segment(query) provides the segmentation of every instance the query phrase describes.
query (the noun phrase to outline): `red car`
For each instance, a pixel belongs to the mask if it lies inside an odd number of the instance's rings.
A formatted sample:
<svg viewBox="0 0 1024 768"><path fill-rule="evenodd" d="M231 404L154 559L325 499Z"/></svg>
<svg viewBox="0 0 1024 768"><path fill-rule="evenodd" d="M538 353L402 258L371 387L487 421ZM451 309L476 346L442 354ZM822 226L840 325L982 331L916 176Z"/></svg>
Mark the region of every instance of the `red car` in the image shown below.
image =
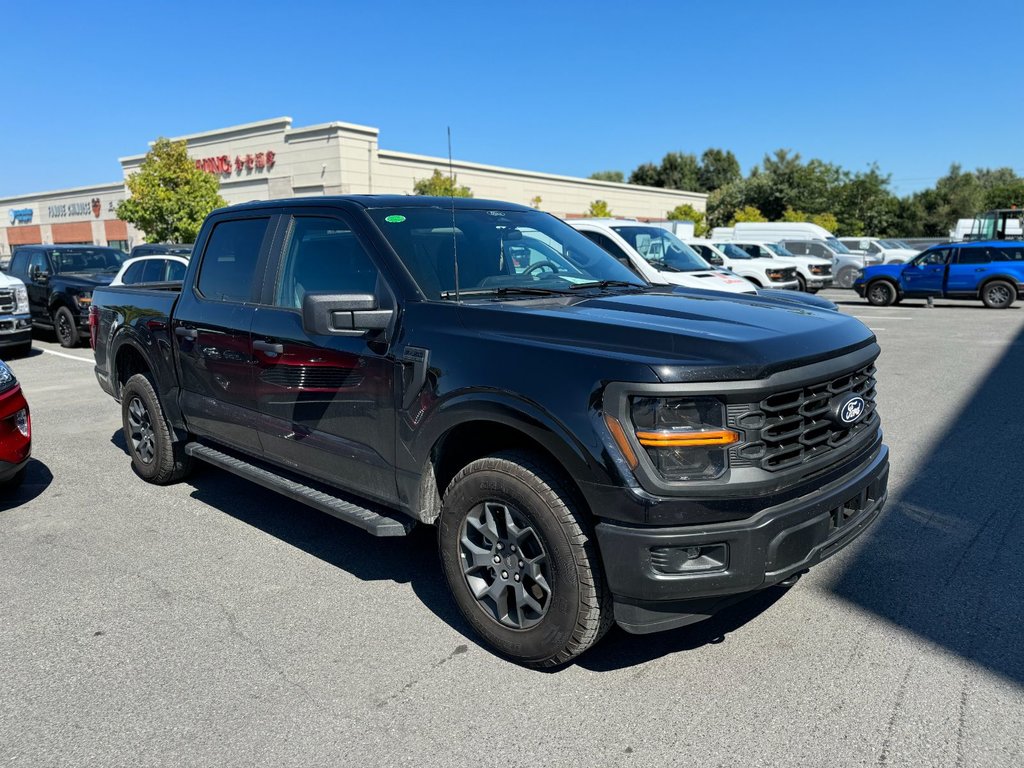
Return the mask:
<svg viewBox="0 0 1024 768"><path fill-rule="evenodd" d="M7 487L17 485L22 480L31 452L31 422L29 406L13 373L7 365L0 360L0 485Z"/></svg>

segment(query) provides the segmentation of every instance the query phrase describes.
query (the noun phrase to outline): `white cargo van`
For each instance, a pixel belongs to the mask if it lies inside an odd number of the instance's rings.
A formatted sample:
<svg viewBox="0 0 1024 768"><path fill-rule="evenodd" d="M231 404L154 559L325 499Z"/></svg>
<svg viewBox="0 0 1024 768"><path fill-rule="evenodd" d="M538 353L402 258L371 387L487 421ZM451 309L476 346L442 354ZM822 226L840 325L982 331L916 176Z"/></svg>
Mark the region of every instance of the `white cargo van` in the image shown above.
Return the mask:
<svg viewBox="0 0 1024 768"><path fill-rule="evenodd" d="M625 219L569 219L568 223L636 273L654 283L667 283L698 289L750 294L756 294L756 287L745 279L731 273L714 269L692 249L667 230L653 225Z"/></svg>

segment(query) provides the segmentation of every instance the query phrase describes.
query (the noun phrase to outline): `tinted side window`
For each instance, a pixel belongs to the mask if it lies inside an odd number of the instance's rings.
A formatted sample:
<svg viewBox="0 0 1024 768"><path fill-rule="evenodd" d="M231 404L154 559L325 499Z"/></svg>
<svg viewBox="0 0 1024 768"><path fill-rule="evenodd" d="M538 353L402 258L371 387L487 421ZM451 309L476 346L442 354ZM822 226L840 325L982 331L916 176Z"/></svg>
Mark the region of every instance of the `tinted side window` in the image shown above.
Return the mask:
<svg viewBox="0 0 1024 768"><path fill-rule="evenodd" d="M274 305L292 308L301 308L304 295L311 292L321 292L376 295L379 272L366 251L346 223L334 218L296 217L286 249Z"/></svg>
<svg viewBox="0 0 1024 768"><path fill-rule="evenodd" d="M35 271L48 271L49 269L48 261L45 254L40 252L33 252L30 257L29 262L29 271L30 275Z"/></svg>
<svg viewBox="0 0 1024 768"><path fill-rule="evenodd" d="M122 278L122 282L127 285L142 282L142 275L144 266L144 262L137 262L129 267L124 274Z"/></svg>
<svg viewBox="0 0 1024 768"><path fill-rule="evenodd" d="M807 248L805 243L794 241L784 241L783 246L792 253L798 255L807 255Z"/></svg>
<svg viewBox="0 0 1024 768"><path fill-rule="evenodd" d="M983 264L990 263L993 259L993 253L994 249L983 247L977 247L975 248L961 248L959 252L958 263L963 264Z"/></svg>
<svg viewBox="0 0 1024 768"><path fill-rule="evenodd" d="M913 263L919 266L924 265L945 265L949 259L951 253L951 249L937 249L928 251L915 258Z"/></svg>
<svg viewBox="0 0 1024 768"><path fill-rule="evenodd" d="M22 251L20 252L16 252L12 258L10 269L10 274L21 275L26 274L27 268L27 263L29 256L28 252Z"/></svg>
<svg viewBox="0 0 1024 768"><path fill-rule="evenodd" d="M142 282L159 282L163 280L165 260L148 260L143 263L144 267L142 275Z"/></svg>
<svg viewBox="0 0 1024 768"><path fill-rule="evenodd" d="M1001 250L1004 257L1000 260L1015 261L1024 261L1024 247L1016 246L1018 247L1003 247Z"/></svg>
<svg viewBox="0 0 1024 768"><path fill-rule="evenodd" d="M198 288L201 294L208 299L237 302L245 302L251 299L254 275L269 218L230 220L216 225L207 243L198 279Z"/></svg>
<svg viewBox="0 0 1024 768"><path fill-rule="evenodd" d="M176 261L171 260L167 260L165 277L163 279L167 281L183 281L185 276L186 266Z"/></svg>

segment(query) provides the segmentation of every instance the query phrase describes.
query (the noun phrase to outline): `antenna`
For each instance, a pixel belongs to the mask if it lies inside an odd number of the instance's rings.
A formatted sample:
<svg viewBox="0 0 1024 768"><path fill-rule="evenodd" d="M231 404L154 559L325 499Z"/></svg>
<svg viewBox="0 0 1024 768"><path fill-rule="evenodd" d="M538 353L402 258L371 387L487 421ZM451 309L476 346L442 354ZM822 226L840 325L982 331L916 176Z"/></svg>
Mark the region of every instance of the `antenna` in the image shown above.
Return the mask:
<svg viewBox="0 0 1024 768"><path fill-rule="evenodd" d="M460 303L459 266L457 252L456 220L455 207L455 179L453 170L451 130L449 125L447 129L450 184L450 194L452 221L453 255L454 267L454 282L456 303Z"/></svg>

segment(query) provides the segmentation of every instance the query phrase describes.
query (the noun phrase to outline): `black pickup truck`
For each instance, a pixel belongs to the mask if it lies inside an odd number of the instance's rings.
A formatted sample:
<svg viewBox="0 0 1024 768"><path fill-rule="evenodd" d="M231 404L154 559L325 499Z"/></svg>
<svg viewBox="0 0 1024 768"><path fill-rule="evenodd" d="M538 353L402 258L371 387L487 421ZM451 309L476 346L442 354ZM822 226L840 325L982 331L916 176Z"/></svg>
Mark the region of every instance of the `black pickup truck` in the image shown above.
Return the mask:
<svg viewBox="0 0 1024 768"><path fill-rule="evenodd" d="M539 211L508 203L401 196L350 196L243 204L211 213L200 232L184 283L95 289L90 321L99 384L121 404L126 442L137 474L158 485L181 480L196 460L208 462L383 536L404 535L415 524L436 524L442 565L454 599L471 625L495 650L520 663L540 667L564 663L596 642L613 621L636 634L689 624L758 589L793 583L802 572L850 543L876 519L887 496L888 456L875 407L875 338L861 322L836 312L773 299L647 285L566 223Z"/></svg>

